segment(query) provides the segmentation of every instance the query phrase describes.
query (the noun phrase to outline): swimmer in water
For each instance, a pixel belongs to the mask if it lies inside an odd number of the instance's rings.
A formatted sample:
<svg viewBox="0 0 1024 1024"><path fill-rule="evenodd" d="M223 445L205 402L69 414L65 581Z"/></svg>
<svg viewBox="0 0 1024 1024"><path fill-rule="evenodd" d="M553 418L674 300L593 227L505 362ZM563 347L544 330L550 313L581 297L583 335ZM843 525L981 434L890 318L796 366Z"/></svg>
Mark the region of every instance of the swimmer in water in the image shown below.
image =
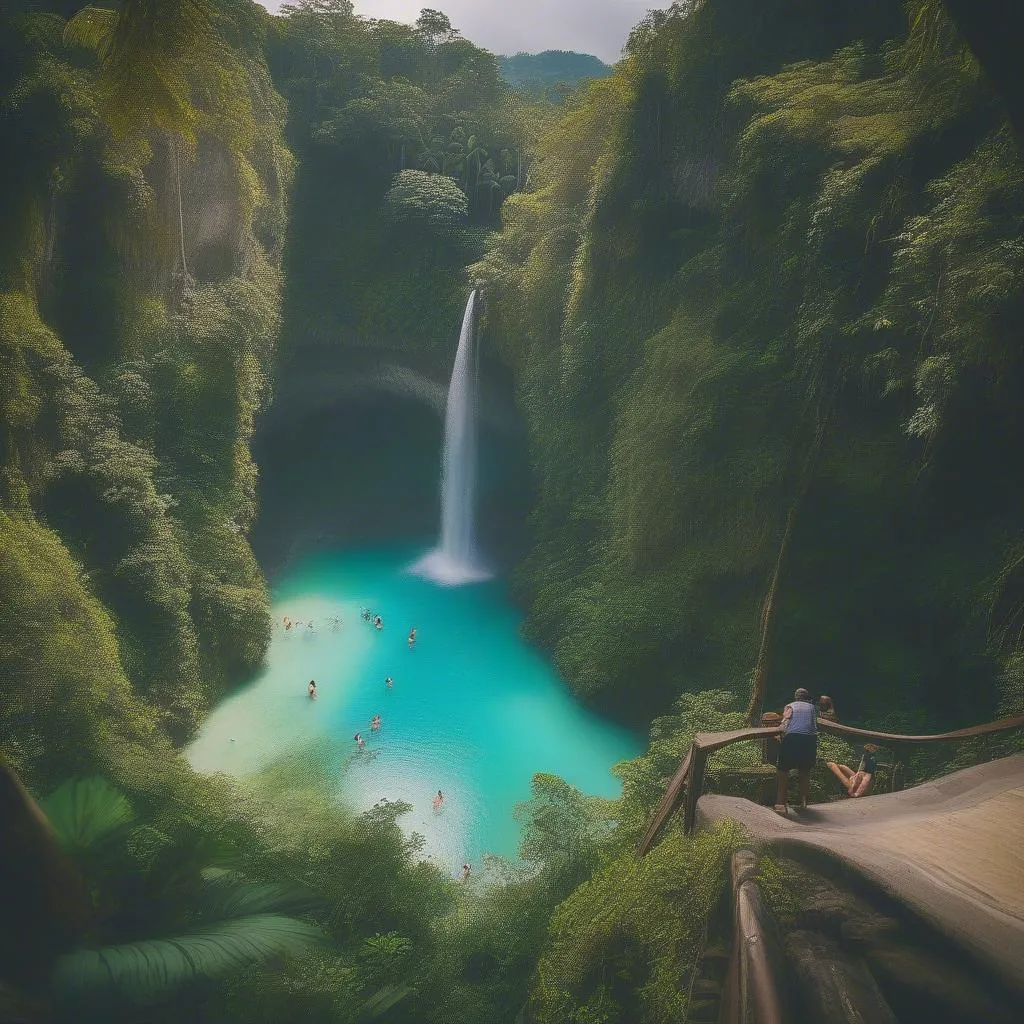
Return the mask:
<svg viewBox="0 0 1024 1024"><path fill-rule="evenodd" d="M308 694L311 699L315 700L317 697L317 685L314 679L309 681L308 688Z"/></svg>
<svg viewBox="0 0 1024 1024"><path fill-rule="evenodd" d="M371 619L371 613L370 609L366 608L361 608L361 618L365 621L369 622Z"/></svg>
<svg viewBox="0 0 1024 1024"><path fill-rule="evenodd" d="M380 730L382 724L382 720L380 715L376 713L371 720L370 726L371 730L375 732Z"/></svg>
<svg viewBox="0 0 1024 1024"><path fill-rule="evenodd" d="M392 677L388 676L385 680L385 684L387 689L392 689L394 684Z"/></svg>
<svg viewBox="0 0 1024 1024"><path fill-rule="evenodd" d="M378 613L374 620L374 624L377 630L382 630L383 626L383 622L381 617Z"/></svg>
<svg viewBox="0 0 1024 1024"><path fill-rule="evenodd" d="M416 627L413 627L410 632L408 638L408 644L410 648L413 648L416 642Z"/></svg>
<svg viewBox="0 0 1024 1024"><path fill-rule="evenodd" d="M444 804L444 799L442 791L439 789L433 800L433 808L435 812L439 812L442 808Z"/></svg>
<svg viewBox="0 0 1024 1024"><path fill-rule="evenodd" d="M358 750L361 751L365 748L365 741L361 734L357 732L354 737Z"/></svg>

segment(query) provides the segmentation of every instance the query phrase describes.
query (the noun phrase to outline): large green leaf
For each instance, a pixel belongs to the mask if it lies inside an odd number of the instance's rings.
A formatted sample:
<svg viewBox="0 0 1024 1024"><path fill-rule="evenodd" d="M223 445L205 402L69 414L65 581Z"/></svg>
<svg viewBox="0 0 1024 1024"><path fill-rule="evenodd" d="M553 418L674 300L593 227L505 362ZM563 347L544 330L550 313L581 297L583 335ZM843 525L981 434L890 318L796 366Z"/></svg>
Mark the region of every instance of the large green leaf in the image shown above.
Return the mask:
<svg viewBox="0 0 1024 1024"><path fill-rule="evenodd" d="M327 937L313 925L288 917L270 914L258 914L209 926L202 931L171 938L151 940L97 949L80 950L59 958L52 979L55 998L64 1005L115 1001L119 998L136 1003L153 1003L176 989L203 978L214 978L279 955L298 953L310 947L329 945Z"/></svg>
<svg viewBox="0 0 1024 1024"><path fill-rule="evenodd" d="M413 992L410 986L402 983L388 986L379 990L362 1004L358 1015L360 1019L368 1021L376 1019L383 1015Z"/></svg>
<svg viewBox="0 0 1024 1024"><path fill-rule="evenodd" d="M314 909L323 902L317 895L297 886L285 884L258 884L228 873L218 874L204 872L202 887L197 900L198 909L204 918L222 920L257 914L273 913L280 914L302 914Z"/></svg>
<svg viewBox="0 0 1024 1024"><path fill-rule="evenodd" d="M40 805L66 849L73 853L93 847L111 838L132 820L133 813L129 802L117 789L98 776L68 780L53 793L41 801Z"/></svg>

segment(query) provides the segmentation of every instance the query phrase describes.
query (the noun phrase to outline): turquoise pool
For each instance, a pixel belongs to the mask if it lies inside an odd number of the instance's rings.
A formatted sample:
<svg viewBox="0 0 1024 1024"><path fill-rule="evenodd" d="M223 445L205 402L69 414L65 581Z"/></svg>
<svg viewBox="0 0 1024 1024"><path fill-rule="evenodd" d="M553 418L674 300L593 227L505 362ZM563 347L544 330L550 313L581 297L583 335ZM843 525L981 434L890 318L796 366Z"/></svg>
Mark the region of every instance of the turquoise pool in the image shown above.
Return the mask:
<svg viewBox="0 0 1024 1024"><path fill-rule="evenodd" d="M303 746L326 738L337 742L337 796L355 808L366 809L382 798L407 801L414 809L401 820L405 829L425 836L424 854L453 869L467 859L477 865L484 851L515 857L520 830L513 813L516 803L528 798L533 773L555 773L589 794L616 796L620 785L609 770L617 761L636 756L643 747L639 736L584 709L569 694L549 662L519 637L520 618L500 579L461 587L442 587L406 572L423 550L390 548L356 552L321 552L293 566L274 589L275 631L265 668L252 683L220 704L186 754L197 770L248 774ZM384 628L379 631L359 617L364 605L383 616ZM283 630L283 615L315 626ZM306 694L309 679L316 679L320 697L312 702ZM439 788L446 796L439 814L430 803ZM374 734L368 726L373 715L382 715L382 730ZM417 627L417 644L411 650L406 640L411 626ZM366 740L366 749L358 752L353 737L359 731ZM339 630L327 621L336 615L344 621Z"/></svg>

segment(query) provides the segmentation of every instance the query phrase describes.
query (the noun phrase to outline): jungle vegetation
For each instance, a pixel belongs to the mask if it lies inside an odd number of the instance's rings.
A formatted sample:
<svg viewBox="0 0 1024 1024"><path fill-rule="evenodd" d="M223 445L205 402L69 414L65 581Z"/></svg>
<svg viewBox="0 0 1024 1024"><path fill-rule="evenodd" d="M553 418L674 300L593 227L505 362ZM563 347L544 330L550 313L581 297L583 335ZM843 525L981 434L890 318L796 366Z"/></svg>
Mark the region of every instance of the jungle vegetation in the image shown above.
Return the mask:
<svg viewBox="0 0 1024 1024"><path fill-rule="evenodd" d="M0 21L0 666L0 808L7 830L0 860L0 1011L26 1020L307 1022L657 1022L686 1019L688 977L736 835L729 829L686 837L676 828L641 862L632 849L695 731L734 727L801 684L833 695L843 719L922 732L1024 710L1024 546L1021 473L1024 180L1013 71L991 54L990 5L888 0L684 0L640 23L615 69L558 104L517 93L501 81L497 59L461 37L442 13L425 9L415 26L357 18L348 0L302 0L274 18L247 0L125 0L105 9L56 0L15 0ZM485 282L486 340L515 371L538 490L533 550L516 577L531 633L582 697L651 727L648 752L618 767L622 799L601 801L540 775L522 812L524 865L496 865L498 884L457 886L421 859L398 825L402 804L356 815L309 790L320 769L316 750L245 783L195 776L177 754L214 702L261 664L269 637L266 586L246 538L257 511L250 437L274 387L282 322L290 344L428 346L441 343L472 280ZM753 751L731 750L716 768L748 764Z"/></svg>
<svg viewBox="0 0 1024 1024"><path fill-rule="evenodd" d="M614 76L595 82L538 144L537 189L505 201L502 231L473 272L488 281L489 338L516 366L540 483L535 549L519 575L534 638L554 650L562 672L583 695L644 719L685 690L748 691L767 619L767 696L776 702L799 684L834 696L847 719L934 726L1020 708L1021 476L1011 469L1021 430L1021 155L998 96L939 4L838 3L826 19L815 2L731 3L680 3L639 25Z"/></svg>

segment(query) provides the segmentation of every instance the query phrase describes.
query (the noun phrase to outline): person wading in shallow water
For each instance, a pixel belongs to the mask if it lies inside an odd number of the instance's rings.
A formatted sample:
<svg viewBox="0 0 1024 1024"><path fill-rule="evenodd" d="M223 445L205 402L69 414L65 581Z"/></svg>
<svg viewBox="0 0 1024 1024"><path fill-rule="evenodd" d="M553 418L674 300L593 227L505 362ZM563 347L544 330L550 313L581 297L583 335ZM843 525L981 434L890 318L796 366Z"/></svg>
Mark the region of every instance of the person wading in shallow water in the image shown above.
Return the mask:
<svg viewBox="0 0 1024 1024"><path fill-rule="evenodd" d="M793 701L785 706L781 727L783 731L777 767L777 790L775 808L776 813L785 814L787 806L788 773L795 768L798 772L798 810L806 810L810 786L810 773L816 761L817 749L817 710L811 701L809 691L799 687L795 692Z"/></svg>
<svg viewBox="0 0 1024 1024"><path fill-rule="evenodd" d="M438 812L442 809L444 802L443 792L439 789L433 800L433 808L435 812Z"/></svg>
<svg viewBox="0 0 1024 1024"><path fill-rule="evenodd" d="M309 681L308 688L308 694L311 699L315 700L317 697L317 685L314 679Z"/></svg>

